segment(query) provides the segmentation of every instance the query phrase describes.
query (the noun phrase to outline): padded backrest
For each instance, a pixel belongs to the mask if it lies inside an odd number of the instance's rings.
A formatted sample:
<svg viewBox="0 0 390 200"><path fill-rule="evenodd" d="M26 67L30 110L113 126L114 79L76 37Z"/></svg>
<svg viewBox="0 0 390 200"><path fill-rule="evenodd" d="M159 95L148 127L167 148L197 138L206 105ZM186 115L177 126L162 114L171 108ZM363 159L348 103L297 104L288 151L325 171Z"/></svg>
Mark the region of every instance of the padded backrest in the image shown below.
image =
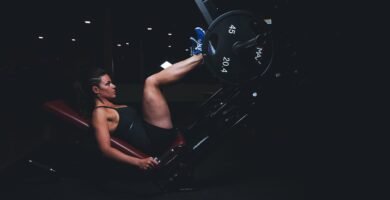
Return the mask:
<svg viewBox="0 0 390 200"><path fill-rule="evenodd" d="M44 103L44 109L49 112L71 124L75 125L75 126L87 131L90 127L90 121L78 113L63 100L55 100L49 101ZM139 158L145 158L150 156L144 153L120 139L115 137L111 137L111 145L121 151L129 155ZM178 136L173 142L171 146L173 147L185 145L185 141L183 135L179 132Z"/></svg>
<svg viewBox="0 0 390 200"><path fill-rule="evenodd" d="M90 127L90 121L83 117L67 104L62 100L52 100L54 101L49 101L44 103L44 109L64 120L73 124L78 127L83 128L81 129L88 130Z"/></svg>

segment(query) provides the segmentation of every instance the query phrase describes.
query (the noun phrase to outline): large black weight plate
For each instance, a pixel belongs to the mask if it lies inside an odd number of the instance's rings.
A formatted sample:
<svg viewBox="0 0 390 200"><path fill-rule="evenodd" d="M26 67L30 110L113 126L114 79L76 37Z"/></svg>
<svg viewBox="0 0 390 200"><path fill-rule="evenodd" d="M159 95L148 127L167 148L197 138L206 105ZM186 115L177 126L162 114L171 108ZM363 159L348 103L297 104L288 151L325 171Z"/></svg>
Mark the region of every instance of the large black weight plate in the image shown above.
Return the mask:
<svg viewBox="0 0 390 200"><path fill-rule="evenodd" d="M273 44L269 28L265 22L261 19L255 18L251 13L246 11L237 10L228 12L220 16L213 21L207 31L204 42L203 53L206 54L205 61L210 71L219 79L228 84L237 85L256 79L260 76L264 75L270 66L272 61L273 53ZM236 48L239 44L243 44L246 43L242 48Z"/></svg>

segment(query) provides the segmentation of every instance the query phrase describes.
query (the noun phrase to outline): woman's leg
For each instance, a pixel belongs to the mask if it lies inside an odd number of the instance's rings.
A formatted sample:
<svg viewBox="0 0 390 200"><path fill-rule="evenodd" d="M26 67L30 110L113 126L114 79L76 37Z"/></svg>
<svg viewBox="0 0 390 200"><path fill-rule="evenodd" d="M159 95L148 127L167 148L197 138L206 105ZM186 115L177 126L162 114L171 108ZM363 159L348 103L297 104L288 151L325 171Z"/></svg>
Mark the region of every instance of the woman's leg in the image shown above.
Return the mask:
<svg viewBox="0 0 390 200"><path fill-rule="evenodd" d="M173 127L169 108L165 98L161 92L160 87L167 84L172 83L182 78L186 74L193 69L202 62L203 57L202 54L198 54L184 60L176 63L169 67L159 72L148 77L145 81L142 103L143 108L144 120L153 125L159 127L169 129Z"/></svg>

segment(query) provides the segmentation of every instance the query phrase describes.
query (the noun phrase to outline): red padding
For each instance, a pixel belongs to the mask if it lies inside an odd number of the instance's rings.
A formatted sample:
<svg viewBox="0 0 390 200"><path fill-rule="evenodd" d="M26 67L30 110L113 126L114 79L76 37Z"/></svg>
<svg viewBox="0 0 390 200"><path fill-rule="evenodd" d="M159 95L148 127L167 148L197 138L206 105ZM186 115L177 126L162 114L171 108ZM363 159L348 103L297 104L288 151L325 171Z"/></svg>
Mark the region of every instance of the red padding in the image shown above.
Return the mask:
<svg viewBox="0 0 390 200"><path fill-rule="evenodd" d="M62 100L52 100L54 101L49 101L44 103L44 109L65 120L85 130L87 130L90 126L90 122L75 111L68 105Z"/></svg>

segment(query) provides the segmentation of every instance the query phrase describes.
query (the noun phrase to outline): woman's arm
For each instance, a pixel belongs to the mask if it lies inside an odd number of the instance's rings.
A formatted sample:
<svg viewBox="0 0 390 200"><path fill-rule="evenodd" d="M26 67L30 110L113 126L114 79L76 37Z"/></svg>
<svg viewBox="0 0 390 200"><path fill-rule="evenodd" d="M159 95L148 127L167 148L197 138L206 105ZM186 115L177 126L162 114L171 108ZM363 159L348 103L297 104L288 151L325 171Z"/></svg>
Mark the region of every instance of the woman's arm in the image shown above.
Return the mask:
<svg viewBox="0 0 390 200"><path fill-rule="evenodd" d="M159 164L152 157L141 159L128 155L112 147L110 141L110 136L107 119L106 112L102 109L95 109L92 115L92 126L94 127L95 135L99 148L104 155L115 160L132 165L136 166L141 169L145 170L153 167Z"/></svg>

